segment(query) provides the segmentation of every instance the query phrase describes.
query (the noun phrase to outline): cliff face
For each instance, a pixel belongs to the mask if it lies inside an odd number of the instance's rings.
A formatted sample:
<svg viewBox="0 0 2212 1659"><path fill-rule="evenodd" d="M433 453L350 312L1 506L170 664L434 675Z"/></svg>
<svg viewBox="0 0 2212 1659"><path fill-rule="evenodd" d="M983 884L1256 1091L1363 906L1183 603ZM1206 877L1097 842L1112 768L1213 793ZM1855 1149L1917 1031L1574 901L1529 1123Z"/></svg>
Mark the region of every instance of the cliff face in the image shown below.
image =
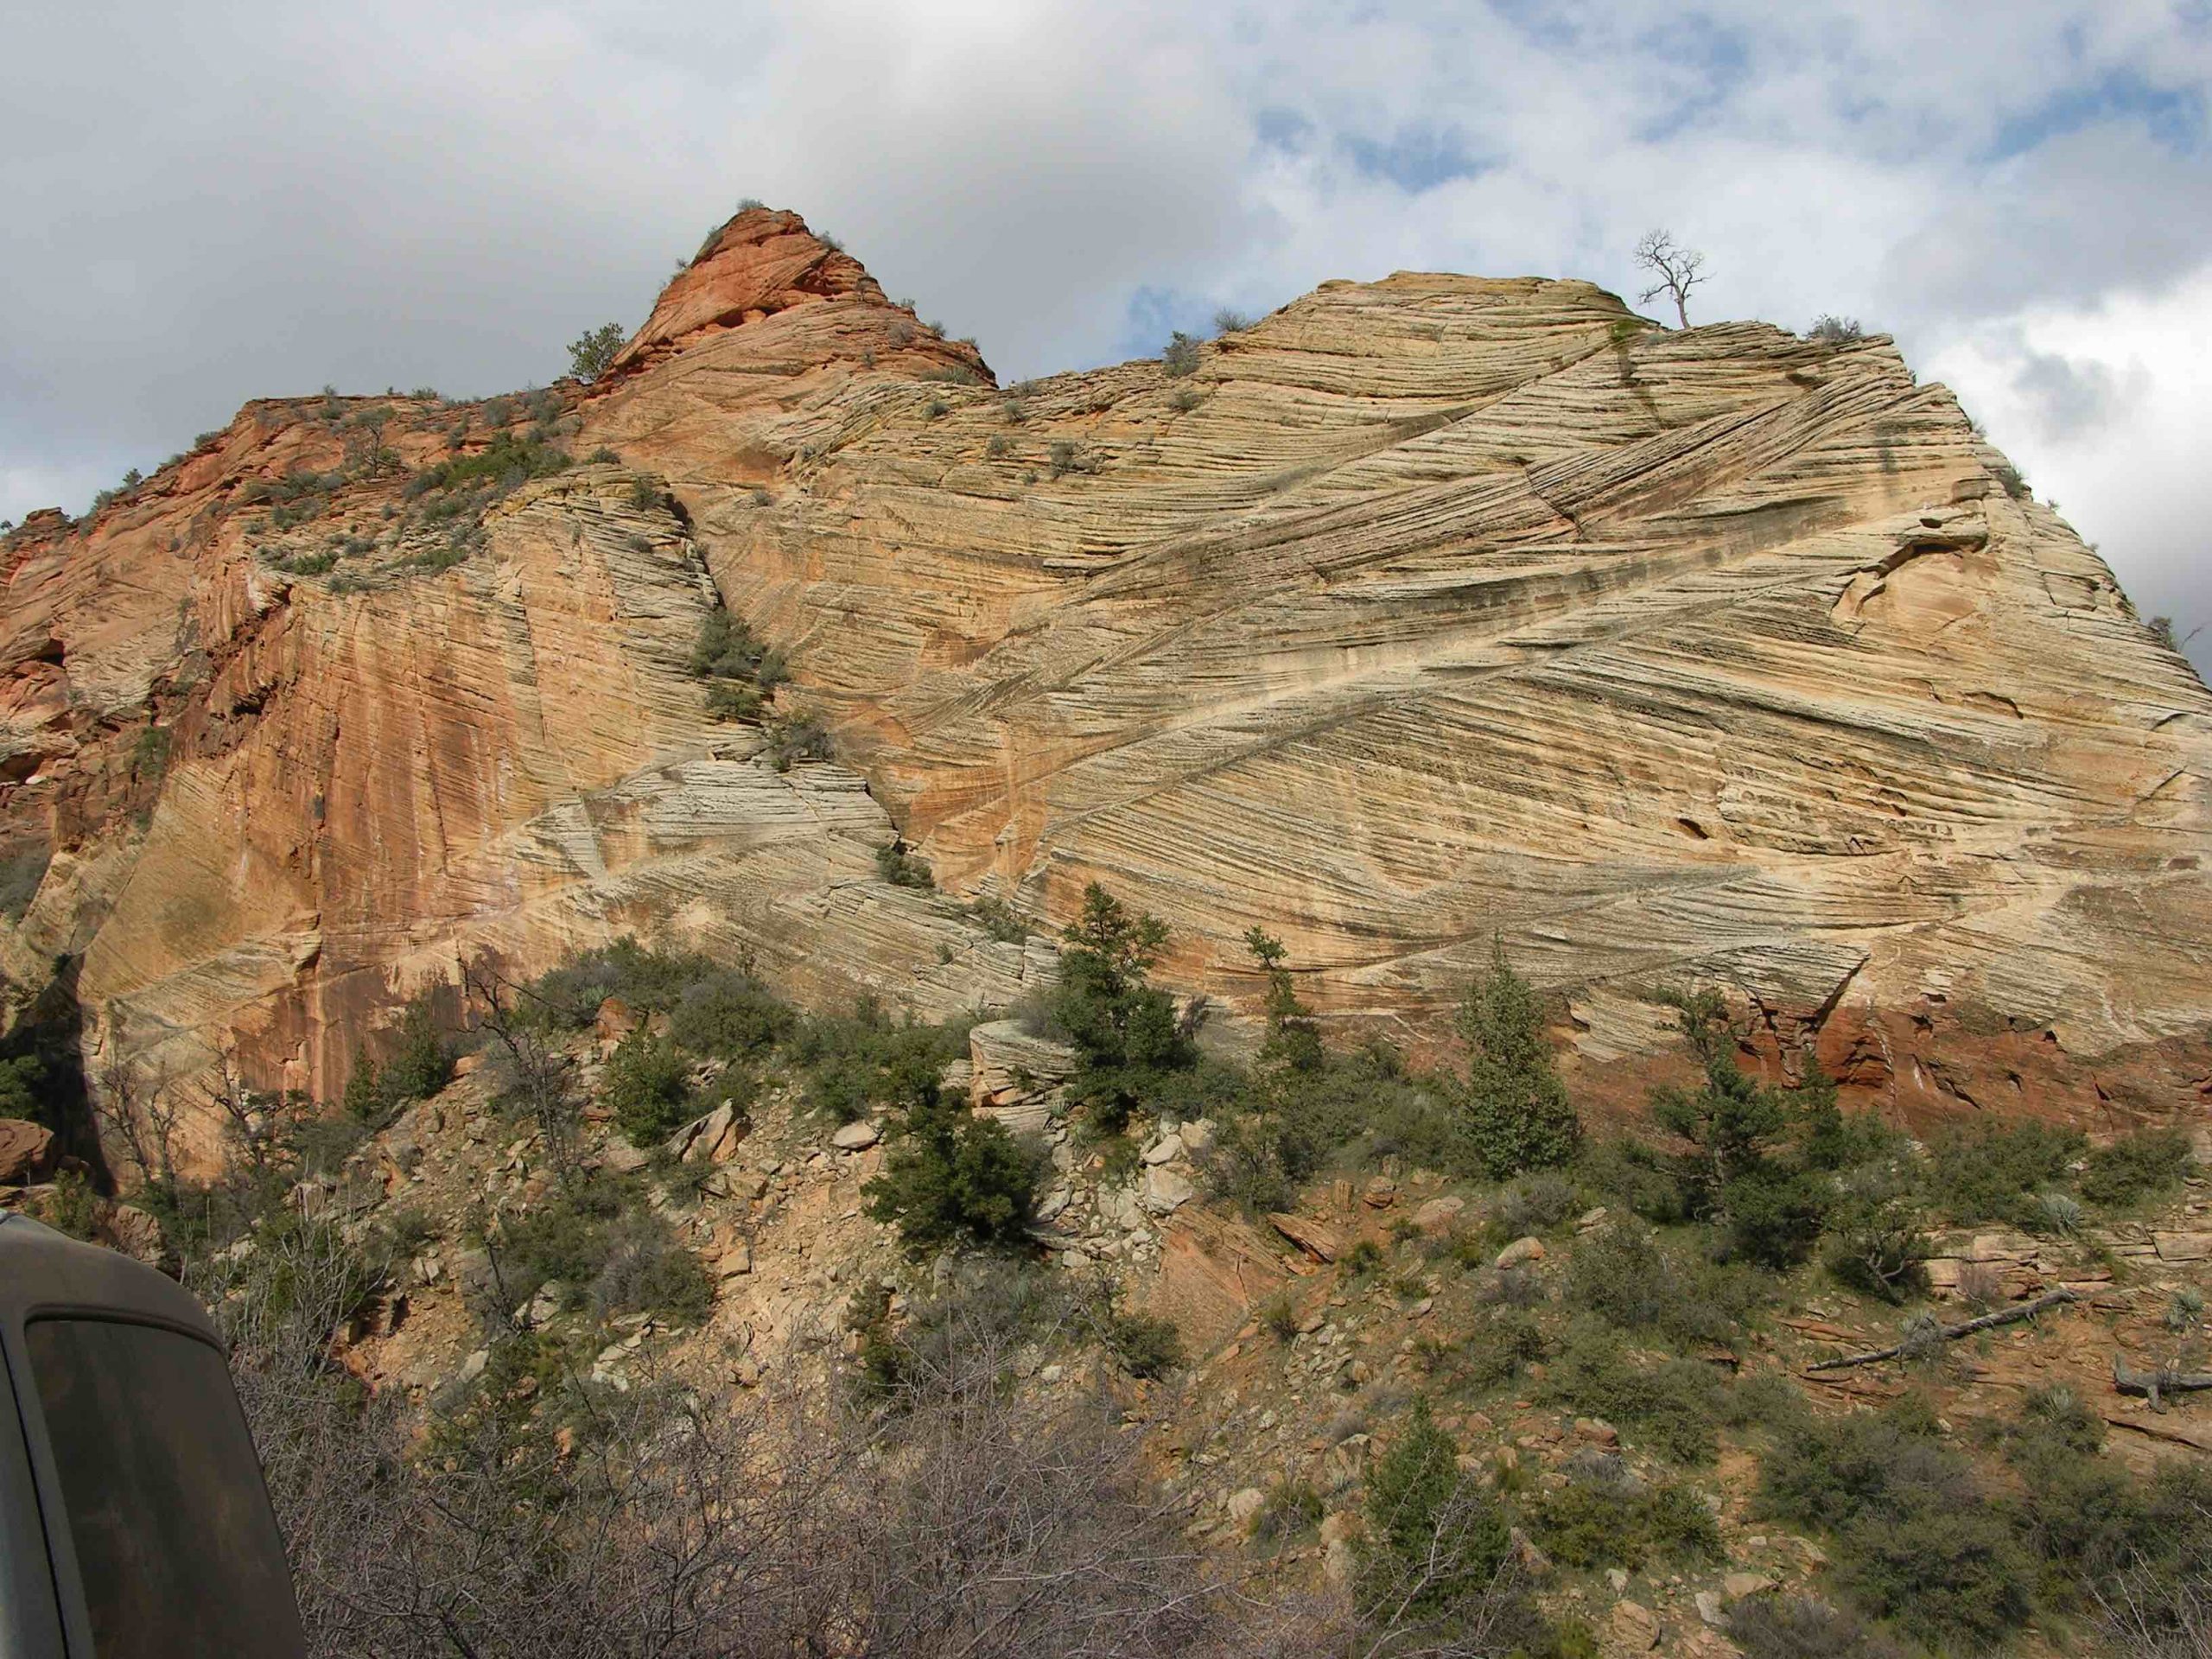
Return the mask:
<svg viewBox="0 0 2212 1659"><path fill-rule="evenodd" d="M1049 953L990 940L952 901L881 881L870 851L899 827L955 897L991 893L1056 926L1094 877L1171 923L1170 980L1236 1004L1255 990L1239 939L1255 924L1286 938L1311 1000L1348 1021L1425 1033L1495 934L1532 977L1565 992L1590 1087L1630 1073L1664 1040L1652 988L1712 982L1750 998L1781 1044L1810 1035L1853 1087L1897 1109L2155 1114L2203 1099L2212 974L2212 694L2136 622L2109 572L1883 340L1827 346L1753 324L1662 332L1584 283L1412 276L1325 288L1206 347L1187 376L1147 361L999 391L969 345L939 339L791 215L750 211L711 239L597 385L537 397L530 433L591 461L438 522L417 501L426 471L517 440L515 411L393 399L251 405L227 431L83 524L40 516L7 541L0 656L0 852L53 857L0 967L26 988L73 955L93 1055L188 1076L222 1040L258 1080L333 1092L360 1036L396 999L482 947L526 967L624 930L752 951L803 995L870 988L934 1013L1017 995ZM714 721L684 659L717 595L793 664L779 705L824 719L839 760L774 770L755 727ZM306 526L276 524L305 468L329 479Z"/></svg>

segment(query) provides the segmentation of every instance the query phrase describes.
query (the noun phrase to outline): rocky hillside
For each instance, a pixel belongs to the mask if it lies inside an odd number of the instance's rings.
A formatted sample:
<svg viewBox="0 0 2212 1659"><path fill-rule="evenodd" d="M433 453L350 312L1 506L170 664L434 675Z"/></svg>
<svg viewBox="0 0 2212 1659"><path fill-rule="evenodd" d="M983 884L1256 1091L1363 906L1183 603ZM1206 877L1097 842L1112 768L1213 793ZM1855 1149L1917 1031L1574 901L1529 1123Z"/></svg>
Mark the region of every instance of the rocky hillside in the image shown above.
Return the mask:
<svg viewBox="0 0 2212 1659"><path fill-rule="evenodd" d="M1662 330L1583 283L1409 275L1321 289L1174 358L998 388L970 343L945 340L790 213L749 209L711 237L598 381L471 404L423 394L263 402L79 521L37 513L0 547L0 815L11 1018L83 1061L94 1090L221 1070L329 1100L400 1001L486 951L520 974L626 931L746 959L803 1001L873 991L926 1016L1015 1001L1051 971L1052 952L992 918L1060 925L1096 878L1169 923L1167 982L1247 1009L1261 985L1238 941L1255 925L1285 940L1306 997L1337 1023L1421 1039L1494 938L1560 1002L1585 1092L1627 1098L1669 1029L1655 988L1710 984L1748 1003L1771 1051L1813 1041L1853 1098L1916 1122L1969 1109L2056 1116L2107 1129L2201 1105L2210 1088L2212 694L2139 624L2107 568L1884 339L1821 344L1753 323ZM788 664L788 683L716 702L694 649L722 610ZM932 893L875 855L897 836L935 873Z"/></svg>

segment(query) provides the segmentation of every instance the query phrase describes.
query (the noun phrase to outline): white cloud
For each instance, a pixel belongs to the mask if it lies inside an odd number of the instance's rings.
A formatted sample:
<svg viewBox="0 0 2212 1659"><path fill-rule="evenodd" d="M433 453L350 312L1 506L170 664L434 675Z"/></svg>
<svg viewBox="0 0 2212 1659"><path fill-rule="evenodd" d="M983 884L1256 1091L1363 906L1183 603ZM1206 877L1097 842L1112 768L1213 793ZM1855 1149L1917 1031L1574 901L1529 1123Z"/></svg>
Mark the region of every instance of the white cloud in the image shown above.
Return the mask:
<svg viewBox="0 0 2212 1659"><path fill-rule="evenodd" d="M2212 266L2164 293L2115 295L2090 307L2033 308L1989 321L1928 357L1925 371L1951 385L2028 478L2115 565L2144 614L2171 613L2183 631L2212 622L2212 556L2206 526L2212 524L2212 467L2206 465L2206 434L2212 431ZM2190 652L2202 668L2212 664L2206 635ZM2082 410L2084 386L2094 410Z"/></svg>
<svg viewBox="0 0 2212 1659"><path fill-rule="evenodd" d="M1663 223L1713 258L1699 317L1765 316L1796 326L1832 309L1896 333L1913 359L1954 378L2153 608L2210 611L2184 530L2202 507L2171 449L2208 380L2188 342L2212 335L2212 169L2203 165L2212 22L2171 0L1968 0L1939 8L1878 0L1710 0L1693 14L1668 0L1314 0L1270 8L1059 0L778 0L753 4L397 1L372 7L254 0L212 9L117 1L17 10L0 23L0 215L12 238L0 276L0 514L18 514L54 488L73 507L130 464L149 465L255 394L400 385L486 392L552 376L567 338L608 316L636 321L674 261L745 194L796 207L1013 376L1110 359L1220 302L1262 309L1327 279L1419 268L1580 276L1632 292L1628 251L1641 230Z"/></svg>

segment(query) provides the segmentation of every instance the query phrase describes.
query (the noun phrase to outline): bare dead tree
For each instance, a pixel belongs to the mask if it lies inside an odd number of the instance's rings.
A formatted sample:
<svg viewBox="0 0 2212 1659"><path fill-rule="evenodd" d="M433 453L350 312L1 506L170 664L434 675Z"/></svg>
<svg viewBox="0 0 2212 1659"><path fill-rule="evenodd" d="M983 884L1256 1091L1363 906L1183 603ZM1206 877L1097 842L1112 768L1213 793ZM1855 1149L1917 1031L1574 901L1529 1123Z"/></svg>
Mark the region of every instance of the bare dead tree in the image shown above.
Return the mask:
<svg viewBox="0 0 2212 1659"><path fill-rule="evenodd" d="M572 1179L577 1167L581 1109L568 1057L549 1040L543 1024L530 1016L535 999L529 988L506 976L488 954L462 964L462 991L468 1018L496 1040L512 1079L512 1095L537 1128L546 1160L564 1185Z"/></svg>
<svg viewBox="0 0 2212 1659"><path fill-rule="evenodd" d="M2016 1306L1948 1326L1929 1320L1920 1334L1885 1349L1817 1362L1804 1368L1808 1375L1853 1368L1900 1357L1917 1357L1924 1352L1939 1351L1942 1344L1984 1330L2031 1319L2053 1307L2076 1302L2079 1299L2075 1292L2063 1287Z"/></svg>
<svg viewBox="0 0 2212 1659"><path fill-rule="evenodd" d="M98 1073L92 1110L103 1141L116 1147L143 1188L160 1196L172 1195L176 1189L175 1142L181 1112L166 1077L149 1078L111 1050Z"/></svg>
<svg viewBox="0 0 2212 1659"><path fill-rule="evenodd" d="M296 1130L307 1110L301 1098L254 1089L245 1084L238 1065L235 1048L228 1044L218 1044L209 1097L220 1114L225 1131L226 1158L235 1173L257 1182L295 1161Z"/></svg>
<svg viewBox="0 0 2212 1659"><path fill-rule="evenodd" d="M2201 1659L2212 1650L2212 1574L2201 1557L2160 1563L2139 1554L2127 1567L2088 1588L2107 1650L2120 1659ZM2201 1537L2212 1535L2212 1512L2201 1502L2186 1505L2187 1529Z"/></svg>
<svg viewBox="0 0 2212 1659"><path fill-rule="evenodd" d="M1647 304L1663 293L1676 305L1680 327L1688 329L1687 301L1692 290L1702 282L1705 258L1701 252L1678 245L1665 229L1656 229L1647 232L1637 243L1634 256L1637 264L1654 276L1653 284L1640 294L1639 302Z"/></svg>

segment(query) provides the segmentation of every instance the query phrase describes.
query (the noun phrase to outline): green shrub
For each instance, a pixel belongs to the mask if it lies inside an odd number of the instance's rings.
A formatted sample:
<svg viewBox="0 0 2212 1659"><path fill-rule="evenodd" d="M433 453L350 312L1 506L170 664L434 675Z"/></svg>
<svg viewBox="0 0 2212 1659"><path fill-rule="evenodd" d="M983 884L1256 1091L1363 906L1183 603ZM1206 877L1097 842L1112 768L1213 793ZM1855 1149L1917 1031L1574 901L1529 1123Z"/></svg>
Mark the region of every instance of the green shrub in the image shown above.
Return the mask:
<svg viewBox="0 0 2212 1659"><path fill-rule="evenodd" d="M1569 1305L1592 1314L1618 1330L1658 1333L1681 1345L1731 1342L1765 1296L1767 1284L1757 1272L1741 1265L1717 1263L1680 1247L1669 1248L1642 1224L1626 1218L1611 1221L1577 1239L1569 1260L1563 1294Z"/></svg>
<svg viewBox="0 0 2212 1659"><path fill-rule="evenodd" d="M1986 1508L1958 1509L1915 1502L1878 1523L1853 1525L1838 1557L1838 1576L1858 1600L1906 1632L1936 1647L1993 1648L2025 1622L2031 1611L2024 1567L2002 1516Z"/></svg>
<svg viewBox="0 0 2212 1659"><path fill-rule="evenodd" d="M715 1300L714 1285L695 1254L678 1243L666 1221L649 1211L631 1211L617 1217L607 1228L601 1245L603 1258L591 1285L592 1306L599 1319L608 1320L643 1311L685 1324L702 1324L712 1312Z"/></svg>
<svg viewBox="0 0 2212 1659"><path fill-rule="evenodd" d="M1138 1314L1123 1310L1109 1301L1098 1313L1092 1327L1102 1343L1127 1372L1139 1379L1155 1379L1181 1366L1185 1359L1179 1331L1172 1320Z"/></svg>
<svg viewBox="0 0 2212 1659"><path fill-rule="evenodd" d="M932 1084L925 1096L909 1104L894 1128L883 1169L865 1188L869 1215L898 1228L909 1249L917 1253L961 1243L1004 1247L1020 1244L1033 1217L1040 1160L1032 1149L1018 1143L997 1119L974 1114L965 1103Z"/></svg>
<svg viewBox="0 0 2212 1659"><path fill-rule="evenodd" d="M432 994L426 990L407 1003L397 1029L397 1048L382 1066L373 1062L365 1046L357 1049L342 1099L343 1109L353 1121L372 1130L385 1127L408 1103L434 1096L451 1080L454 1057L453 1045L436 1018Z"/></svg>
<svg viewBox="0 0 2212 1659"><path fill-rule="evenodd" d="M2058 1388L2030 1392L2014 1421L2000 1432L2004 1456L2021 1479L2017 1525L2021 1543L2039 1567L2041 1598L2060 1605L2088 1604L2098 1586L2109 1584L2133 1561L2150 1524L2148 1496L2124 1467L2101 1456L2105 1425L2069 1389Z"/></svg>
<svg viewBox="0 0 2212 1659"><path fill-rule="evenodd" d="M384 1069L382 1084L395 1103L426 1099L440 1092L452 1078L454 1057L454 1046L435 1016L431 994L426 992L410 1001L399 1026L399 1046Z"/></svg>
<svg viewBox="0 0 2212 1659"><path fill-rule="evenodd" d="M1497 1194L1491 1217L1493 1234L1509 1239L1548 1231L1576 1215L1580 1206L1574 1185L1557 1173L1547 1171L1531 1174L1510 1184Z"/></svg>
<svg viewBox="0 0 2212 1659"><path fill-rule="evenodd" d="M471 484L488 484L501 491L510 490L530 480L556 475L571 464L563 453L535 437L503 430L482 450L473 455L457 455L417 473L406 486L410 498Z"/></svg>
<svg viewBox="0 0 2212 1659"><path fill-rule="evenodd" d="M1783 1091L1764 1085L1743 1071L1736 1058L1736 1036L1719 996L1708 990L1681 1001L1681 1027L1704 1068L1704 1086L1694 1090L1669 1086L1652 1091L1649 1106L1656 1122L1689 1144L1676 1166L1687 1211L1724 1226L1738 1252L1771 1268L1788 1268L1809 1251L1820 1232L1818 1187L1778 1156L1792 1123L1792 1103Z"/></svg>
<svg viewBox="0 0 2212 1659"><path fill-rule="evenodd" d="M601 1004L612 996L638 1012L655 1011L672 1013L690 988L723 970L712 959L698 955L665 953L648 949L632 937L624 936L610 944L581 951L530 985L518 1004L532 1018L556 1029L582 1030L591 1026Z"/></svg>
<svg viewBox="0 0 2212 1659"><path fill-rule="evenodd" d="M1826 1268L1838 1281L1859 1293L1896 1303L1923 1286L1929 1247L1913 1173L1892 1166L1874 1164L1844 1176L1828 1210L1821 1256Z"/></svg>
<svg viewBox="0 0 2212 1659"><path fill-rule="evenodd" d="M1196 337L1179 330L1172 334L1170 341L1160 354L1160 359L1166 374L1172 378L1187 377L1197 370L1200 362L1200 342Z"/></svg>
<svg viewBox="0 0 2212 1659"><path fill-rule="evenodd" d="M711 969L685 986L669 1008L671 1039L678 1046L697 1054L732 1060L753 1059L764 1055L795 1027L794 1015L787 1005L751 976L730 969Z"/></svg>
<svg viewBox="0 0 2212 1659"><path fill-rule="evenodd" d="M1191 1067L1196 1050L1179 1025L1171 997L1149 985L1147 976L1167 939L1164 923L1147 913L1133 913L1094 881L1086 888L1082 915L1065 931L1060 982L1052 1007L1053 1019L1077 1050L1082 1066L1069 1085L1069 1095L1102 1132L1118 1133L1164 1073Z"/></svg>
<svg viewBox="0 0 2212 1659"><path fill-rule="evenodd" d="M810 714L777 717L769 723L763 753L777 772L788 772L794 764L830 760L832 750L829 732L817 717Z"/></svg>
<svg viewBox="0 0 2212 1659"><path fill-rule="evenodd" d="M2192 1158L2189 1136L2179 1129L2151 1129L2126 1135L2090 1151L2079 1185L2084 1198L2109 1208L2125 1207L2165 1196L2181 1188Z"/></svg>
<svg viewBox="0 0 2212 1659"><path fill-rule="evenodd" d="M689 1059L671 1041L652 1036L642 1025L622 1039L607 1065L601 1085L601 1098L612 1112L616 1127L632 1145L643 1150L662 1143L693 1115Z"/></svg>
<svg viewBox="0 0 2212 1659"><path fill-rule="evenodd" d="M1930 1644L1990 1647L2026 1619L2030 1611L2026 1564L2004 1510L1987 1498L1964 1459L1942 1444L1931 1411L1910 1396L1886 1411L1823 1421L1806 1413L1781 1430L1771 1454L1763 1462L1761 1502L1766 1512L1800 1525L1827 1528L1834 1534L1836 1576L1866 1607Z"/></svg>
<svg viewBox="0 0 2212 1659"><path fill-rule="evenodd" d="M1400 1610L1416 1616L1444 1614L1474 1601L1487 1591L1510 1547L1509 1529L1496 1504L1460 1476L1454 1442L1433 1421L1427 1401L1417 1395L1407 1425L1370 1467L1364 1507L1369 1529L1362 1544L1355 1593L1361 1612L1370 1618Z"/></svg>
<svg viewBox="0 0 2212 1659"><path fill-rule="evenodd" d="M992 939L1003 943L1021 943L1027 939L1031 930L1025 919L1001 899L987 895L967 905L965 913L979 924Z"/></svg>
<svg viewBox="0 0 2212 1659"><path fill-rule="evenodd" d="M1571 1567L1619 1567L1636 1573L1656 1559L1688 1566L1725 1560L1726 1553L1713 1511L1692 1491L1675 1484L1645 1485L1630 1479L1583 1478L1551 1491L1527 1513L1531 1530L1539 1546L1554 1560Z"/></svg>
<svg viewBox="0 0 2212 1659"><path fill-rule="evenodd" d="M1048 446L1048 461L1051 475L1057 479L1071 473L1095 474L1099 471L1099 463L1096 456L1087 448L1070 441L1054 441Z"/></svg>
<svg viewBox="0 0 2212 1659"><path fill-rule="evenodd" d="M1585 1320L1574 1325L1561 1352L1549 1365L1542 1389L1547 1397L1632 1431L1652 1449L1677 1462L1694 1464L1710 1460L1716 1448L1716 1427L1725 1410L1726 1387L1712 1366L1697 1361L1672 1358L1649 1364L1632 1358L1615 1333Z"/></svg>
<svg viewBox="0 0 2212 1659"><path fill-rule="evenodd" d="M1743 1651L1745 1659L1906 1659L1903 1648L1852 1614L1810 1598L1760 1594L1738 1603L1729 1611L1726 1633Z"/></svg>
<svg viewBox="0 0 2212 1659"><path fill-rule="evenodd" d="M2212 1630L2212 1473L2200 1463L2172 1459L2163 1462L2148 1484L2142 1522L2133 1561L2113 1580L2087 1586L2100 1601L2101 1625L2114 1652L2146 1659L2175 1659L2202 1654L2208 1630Z"/></svg>
<svg viewBox="0 0 2212 1659"><path fill-rule="evenodd" d="M1523 1375L1528 1365L1544 1357L1547 1344L1541 1327L1530 1314L1515 1306L1494 1307L1470 1328L1463 1340L1444 1359L1454 1380L1480 1393L1496 1389Z"/></svg>
<svg viewBox="0 0 2212 1659"><path fill-rule="evenodd" d="M895 838L878 846L874 855L879 877L890 885L917 890L933 890L934 880L928 864L918 855L904 849Z"/></svg>
<svg viewBox="0 0 2212 1659"><path fill-rule="evenodd" d="M1658 1149L1630 1137L1586 1146L1576 1165L1576 1176L1585 1190L1603 1198L1610 1208L1625 1211L1660 1225L1671 1225L1689 1218L1672 1161Z"/></svg>
<svg viewBox="0 0 2212 1659"><path fill-rule="evenodd" d="M167 727L149 725L139 732L133 747L132 763L134 772L142 778L158 783L167 771L173 744L173 732Z"/></svg>
<svg viewBox="0 0 2212 1659"><path fill-rule="evenodd" d="M527 1211L502 1217L498 1231L484 1240L496 1268L486 1313L500 1322L550 1282L565 1287L565 1306L581 1306L607 1260L608 1230L626 1207L623 1189L609 1177L593 1175L554 1189L543 1203Z"/></svg>
<svg viewBox="0 0 2212 1659"><path fill-rule="evenodd" d="M879 1107L899 1107L932 1096L947 1063L967 1054L966 1026L957 1022L945 1025L893 1024L873 1001L863 1000L850 1014L820 1016L803 1021L791 1042L791 1060L805 1074L804 1099L809 1109L833 1123L853 1122Z"/></svg>
<svg viewBox="0 0 2212 1659"><path fill-rule="evenodd" d="M1541 1007L1535 991L1510 968L1501 938L1495 940L1491 967L1471 984L1459 1010L1457 1030L1469 1049L1470 1059L1461 1103L1474 1154L1490 1176L1498 1179L1528 1169L1562 1165L1573 1158L1580 1139L1580 1123L1559 1077L1543 1033Z"/></svg>
<svg viewBox="0 0 2212 1659"><path fill-rule="evenodd" d="M588 385L598 380L612 365L626 339L626 333L619 323L609 322L583 334L568 347L571 372L575 378Z"/></svg>
<svg viewBox="0 0 2212 1659"><path fill-rule="evenodd" d="M0 1057L0 1116L37 1122L55 1128L43 1104L40 1085L46 1077L46 1065L35 1052Z"/></svg>
<svg viewBox="0 0 2212 1659"><path fill-rule="evenodd" d="M2024 1226L2037 1225L2037 1195L2066 1180L2070 1163L2082 1154L2082 1137L2074 1131L2030 1120L2012 1123L1986 1123L1939 1134L1931 1143L1925 1176L1929 1198L1944 1217L1954 1224L1993 1221Z"/></svg>

